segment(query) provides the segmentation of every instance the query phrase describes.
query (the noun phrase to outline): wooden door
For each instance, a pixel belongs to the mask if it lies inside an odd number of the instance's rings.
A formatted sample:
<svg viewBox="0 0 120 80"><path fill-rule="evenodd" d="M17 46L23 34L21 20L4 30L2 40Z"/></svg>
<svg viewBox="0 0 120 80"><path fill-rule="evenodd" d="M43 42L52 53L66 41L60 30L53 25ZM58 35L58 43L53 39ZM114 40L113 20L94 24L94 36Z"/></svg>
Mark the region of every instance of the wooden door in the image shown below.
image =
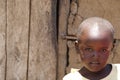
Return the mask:
<svg viewBox="0 0 120 80"><path fill-rule="evenodd" d="M57 0L0 0L0 80L56 80L57 57L57 47L56 22L56 12Z"/></svg>

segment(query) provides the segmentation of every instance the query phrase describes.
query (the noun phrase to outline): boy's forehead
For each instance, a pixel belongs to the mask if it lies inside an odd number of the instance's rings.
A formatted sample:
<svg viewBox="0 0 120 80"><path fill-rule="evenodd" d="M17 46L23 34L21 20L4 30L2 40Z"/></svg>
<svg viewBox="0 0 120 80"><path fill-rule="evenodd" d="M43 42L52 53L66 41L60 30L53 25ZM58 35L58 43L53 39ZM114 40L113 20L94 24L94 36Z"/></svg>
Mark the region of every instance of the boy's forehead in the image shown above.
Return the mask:
<svg viewBox="0 0 120 80"><path fill-rule="evenodd" d="M83 43L88 44L89 43L90 44L94 43L97 44L95 43L105 44L110 42L112 41L108 38L103 38L105 39L87 39L82 41Z"/></svg>
<svg viewBox="0 0 120 80"><path fill-rule="evenodd" d="M106 37L107 38L100 38L102 39L98 38L100 39L87 38L83 40L80 41L81 45L84 46L94 46L92 45L97 46L105 46L103 47L108 46L110 46L108 45L112 42L111 39Z"/></svg>
<svg viewBox="0 0 120 80"><path fill-rule="evenodd" d="M110 32L108 31L101 31L96 27L97 28L87 29L85 30L79 38L81 40L94 40L92 41L97 40L101 40L112 39L111 36Z"/></svg>

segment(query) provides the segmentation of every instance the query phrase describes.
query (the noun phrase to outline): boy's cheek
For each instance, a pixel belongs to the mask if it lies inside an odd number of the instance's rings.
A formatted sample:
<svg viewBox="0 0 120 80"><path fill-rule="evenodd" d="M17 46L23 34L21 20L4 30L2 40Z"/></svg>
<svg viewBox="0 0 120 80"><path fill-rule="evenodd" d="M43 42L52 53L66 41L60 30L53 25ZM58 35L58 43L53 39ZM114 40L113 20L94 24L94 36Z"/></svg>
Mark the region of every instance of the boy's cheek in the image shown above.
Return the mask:
<svg viewBox="0 0 120 80"><path fill-rule="evenodd" d="M81 50L80 53L79 52L81 60L84 60L85 57L83 52Z"/></svg>
<svg viewBox="0 0 120 80"><path fill-rule="evenodd" d="M105 60L109 58L110 53L106 53L106 55L101 56L102 60Z"/></svg>

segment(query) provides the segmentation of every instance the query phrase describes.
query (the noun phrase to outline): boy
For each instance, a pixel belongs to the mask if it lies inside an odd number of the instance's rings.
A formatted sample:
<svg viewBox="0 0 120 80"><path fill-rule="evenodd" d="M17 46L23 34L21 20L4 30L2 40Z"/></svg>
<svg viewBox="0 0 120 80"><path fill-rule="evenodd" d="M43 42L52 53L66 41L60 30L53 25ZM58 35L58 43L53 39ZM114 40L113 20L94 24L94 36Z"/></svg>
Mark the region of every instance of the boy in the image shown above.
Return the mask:
<svg viewBox="0 0 120 80"><path fill-rule="evenodd" d="M83 21L80 25L78 29L77 35L77 39L75 43L76 49L78 54L79 52L80 56L80 57L82 61L84 67L83 67L79 70L73 73L70 73L66 75L63 79L64 80L120 80L120 65L118 64L108 64L107 61L109 57L111 49L113 48L113 43L114 31L113 27L110 22L102 18L96 17L92 17Z"/></svg>

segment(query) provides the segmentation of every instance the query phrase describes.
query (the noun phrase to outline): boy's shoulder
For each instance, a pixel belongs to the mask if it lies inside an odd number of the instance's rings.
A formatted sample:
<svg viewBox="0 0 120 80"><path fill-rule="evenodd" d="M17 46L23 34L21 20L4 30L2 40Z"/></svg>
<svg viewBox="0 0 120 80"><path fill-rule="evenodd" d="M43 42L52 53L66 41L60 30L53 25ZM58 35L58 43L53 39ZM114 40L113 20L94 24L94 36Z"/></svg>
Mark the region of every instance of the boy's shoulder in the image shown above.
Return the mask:
<svg viewBox="0 0 120 80"><path fill-rule="evenodd" d="M117 78L117 80L120 80L120 75L119 77L120 73L120 64L112 64L114 69L112 70L114 70L113 73L117 75L118 75Z"/></svg>
<svg viewBox="0 0 120 80"><path fill-rule="evenodd" d="M70 73L65 76L64 76L63 80L80 80L81 78L81 76L79 72L78 73L79 69L76 69L72 68Z"/></svg>
<svg viewBox="0 0 120 80"><path fill-rule="evenodd" d="M82 78L84 78L84 80L88 80L87 79L83 77L82 76L79 72L79 69L76 69L72 68L70 73L64 76L63 80L82 80ZM113 70L112 72L116 74L117 72L117 76L118 75L120 75L120 64L112 64ZM118 79L119 80L120 80L120 77L118 76Z"/></svg>
<svg viewBox="0 0 120 80"><path fill-rule="evenodd" d="M80 80L81 78L81 77L79 73L80 72L73 72L75 73L70 73L65 76L64 76L63 80Z"/></svg>
<svg viewBox="0 0 120 80"><path fill-rule="evenodd" d="M120 66L120 64L113 64L111 65Z"/></svg>
<svg viewBox="0 0 120 80"><path fill-rule="evenodd" d="M117 70L120 75L120 64L113 64L117 69Z"/></svg>
<svg viewBox="0 0 120 80"><path fill-rule="evenodd" d="M112 66L113 66L120 70L120 64L112 64Z"/></svg>

